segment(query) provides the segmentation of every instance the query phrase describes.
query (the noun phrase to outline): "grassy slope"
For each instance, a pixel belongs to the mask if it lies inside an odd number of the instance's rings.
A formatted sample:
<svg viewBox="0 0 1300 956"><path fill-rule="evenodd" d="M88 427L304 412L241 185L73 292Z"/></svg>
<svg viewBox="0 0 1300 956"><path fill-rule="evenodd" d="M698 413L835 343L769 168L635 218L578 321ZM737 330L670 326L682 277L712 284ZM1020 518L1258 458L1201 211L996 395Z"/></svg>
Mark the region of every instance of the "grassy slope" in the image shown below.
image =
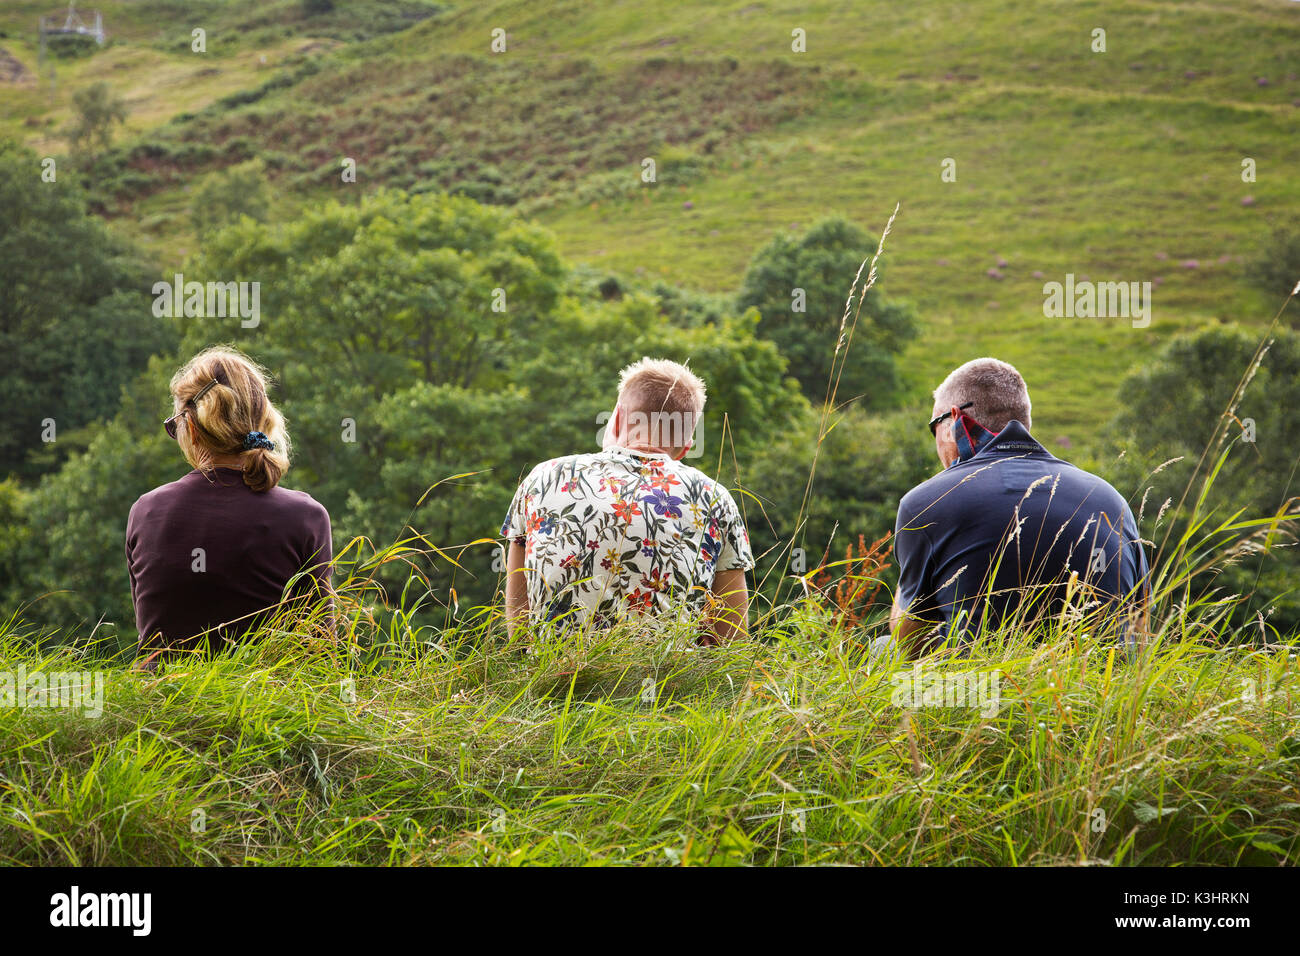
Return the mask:
<svg viewBox="0 0 1300 956"><path fill-rule="evenodd" d="M545 217L573 255L628 269L644 266L671 278L719 289L733 285L753 248L774 232L837 210L878 231L896 200L904 205L887 256L886 291L920 305L928 329L907 355L907 371L920 392L972 354L997 354L1018 364L1033 384L1044 439L1087 440L1115 407L1118 379L1180 326L1213 318L1258 322L1276 308L1242 285L1240 262L1262 240L1265 221L1284 219L1300 199L1293 105L1300 91L1280 40L1296 36L1296 18L1269 4L1238 18L1210 8L1151 4L1099 14L1104 5L1015 5L959 5L929 16L899 4L839 24L831 15L811 37L808 61L828 68L847 65L858 72L813 114L779 133L777 158L743 167L654 204L560 211ZM1038 271L1059 280L1068 272L1097 279L1160 280L1152 328L1138 332L1119 320L1045 320ZM753 37L728 35L700 21L698 46L744 56L760 49ZM1108 26L1109 53L1092 55L1085 41L1092 23ZM1254 185L1240 181L1240 158L1254 156L1262 173ZM946 156L958 161L958 182L941 183L939 163ZM986 275L1001 256L1011 263L1000 282Z"/></svg>
<svg viewBox="0 0 1300 956"><path fill-rule="evenodd" d="M919 395L953 363L977 353L996 353L1022 365L1036 389L1044 438L1086 441L1115 407L1117 380L1179 327L1216 318L1258 323L1275 307L1242 283L1241 260L1263 242L1266 221L1287 219L1300 205L1295 128L1300 19L1279 3L1103 3L851 4L705 3L674 0L646 15L643 3L463 3L398 35L352 46L341 55L364 79L348 101L309 101L294 89L269 96L265 104L329 138L356 142L360 131L329 120L378 103L391 110L373 118L380 147L384 126L440 114L418 95L430 68L452 53L475 56L489 70L504 60L487 52L492 27L508 30L510 64L549 69L581 59L612 77L659 56L701 63L792 64L814 89L795 117L760 124L710 157L708 170L682 187L669 175L642 196L578 202L567 174L577 161L560 151L556 192L537 208L571 258L714 290L732 289L753 251L777 230L803 226L833 211L878 230L896 200L904 205L888 253L884 290L920 306L927 331L907 354L908 377ZM244 35L238 27L253 17L246 5L212 3L211 58L200 62L171 34L177 19L161 1L152 12L121 3L103 3L119 45L95 58L60 65L61 91L52 110L35 88L3 94L17 106L0 128L51 149L50 127L67 117L67 90L102 75L127 93L133 132L263 81L270 66L310 42L320 23L301 19L283 2L255 20L282 24ZM1159 280L1152 328L1137 332L1118 320L1044 320L1038 270L1050 280L1069 272L1096 279ZM167 269L191 248L184 189L172 187L145 199L119 226L142 236ZM626 143L626 175L635 180L637 156L662 153L676 131L701 118L693 102L666 96L644 143ZM455 143L457 129L475 141L507 123L518 87L485 82L488 133L454 115L436 134L471 154L476 142ZM557 111L600 111L620 94L599 86L548 93ZM0 16L10 50L34 67L34 47L18 35L36 7L18 3ZM958 183L941 183L938 163L946 156L958 160ZM1107 29L1108 53L1092 54L1089 35L1096 25ZM790 30L807 29L808 53L790 53ZM1258 160L1259 182L1240 182L1243 156ZM528 161L535 149L512 144L504 167ZM321 193L310 188L282 198L287 208ZM1010 262L1001 281L986 275L1000 256ZM409 138L418 144L434 134L418 124ZM630 124L608 121L609 138Z"/></svg>
<svg viewBox="0 0 1300 956"><path fill-rule="evenodd" d="M205 59L188 52L189 20L166 13L166 5L116 2L101 4L109 43L95 56L65 59L53 58L54 84L41 71L36 24L40 15L56 12L59 4L17 0L0 9L0 45L26 68L28 74L22 83L0 87L5 108L0 117L0 135L17 136L40 153L62 154L67 146L57 133L71 121L71 93L97 80L107 80L125 100L128 108L127 136L153 129L179 113L197 110L227 94L256 85L270 76L288 54L311 44L311 39L290 36L254 49L223 51L219 33L209 44L210 58Z"/></svg>

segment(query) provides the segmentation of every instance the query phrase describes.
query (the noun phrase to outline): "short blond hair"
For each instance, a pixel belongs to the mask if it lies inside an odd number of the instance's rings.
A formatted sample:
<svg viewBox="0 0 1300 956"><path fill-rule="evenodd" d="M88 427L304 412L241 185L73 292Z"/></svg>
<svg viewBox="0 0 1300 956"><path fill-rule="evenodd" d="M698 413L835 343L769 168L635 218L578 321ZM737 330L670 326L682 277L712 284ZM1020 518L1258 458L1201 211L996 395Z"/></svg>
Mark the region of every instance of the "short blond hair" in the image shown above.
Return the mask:
<svg viewBox="0 0 1300 956"><path fill-rule="evenodd" d="M633 421L639 418L649 423L652 441L662 447L682 448L689 443L706 404L706 387L704 382L685 365L670 360L645 357L621 370L618 402Z"/></svg>
<svg viewBox="0 0 1300 956"><path fill-rule="evenodd" d="M178 430L178 441L189 464L202 471L211 469L213 455L239 455L244 481L253 491L265 491L277 486L290 464L290 442L284 419L267 395L267 375L261 367L237 349L227 346L216 346L203 350L175 373L169 386L176 408L184 408L202 392L187 420L195 425L193 439L186 421ZM244 439L252 432L262 432L275 447L244 448Z"/></svg>

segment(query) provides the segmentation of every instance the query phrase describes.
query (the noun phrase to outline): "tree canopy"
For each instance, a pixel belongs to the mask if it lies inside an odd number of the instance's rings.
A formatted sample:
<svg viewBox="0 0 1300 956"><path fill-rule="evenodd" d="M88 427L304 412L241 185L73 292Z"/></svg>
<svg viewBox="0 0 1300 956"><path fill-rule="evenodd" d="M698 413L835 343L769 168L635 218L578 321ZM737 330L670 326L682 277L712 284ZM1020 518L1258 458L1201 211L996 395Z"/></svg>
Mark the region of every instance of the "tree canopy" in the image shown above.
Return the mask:
<svg viewBox="0 0 1300 956"><path fill-rule="evenodd" d="M0 143L0 351L6 356L6 373L0 377L0 473L30 478L49 470L62 459L64 449L80 446L74 431L89 422L113 415L122 385L137 374L149 356L172 346L175 340L169 325L153 316L149 303L147 271L134 252L111 235L99 219L87 214L84 195L73 175L57 172L52 183L42 179L42 163L32 151Z"/></svg>
<svg viewBox="0 0 1300 956"><path fill-rule="evenodd" d="M756 308L761 316L758 334L773 341L789 361L789 370L811 401L819 403L826 399L844 314L846 295L862 262L876 250L876 243L860 228L838 217L820 220L801 237L781 233L771 239L752 258L736 300L739 309ZM896 403L900 385L893 358L917 332L911 309L884 299L877 285L867 293L853 335L850 356L838 378L837 402L859 399L864 407L881 408ZM852 310L857 311L856 295Z"/></svg>

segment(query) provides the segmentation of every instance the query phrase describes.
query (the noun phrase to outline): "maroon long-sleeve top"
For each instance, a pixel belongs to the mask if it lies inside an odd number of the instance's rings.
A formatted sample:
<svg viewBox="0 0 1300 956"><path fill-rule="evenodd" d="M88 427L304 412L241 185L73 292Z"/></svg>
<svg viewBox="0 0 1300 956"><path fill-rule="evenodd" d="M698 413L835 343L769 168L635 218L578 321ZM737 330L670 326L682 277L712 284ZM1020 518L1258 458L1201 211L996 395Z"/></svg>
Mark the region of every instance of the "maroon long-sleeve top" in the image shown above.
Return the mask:
<svg viewBox="0 0 1300 956"><path fill-rule="evenodd" d="M326 509L308 494L278 487L260 493L247 488L238 469L220 467L206 474L196 470L139 498L129 513L126 537L126 552L137 625L142 650L195 647L198 637L210 631L210 647L234 640L280 604L287 584L302 570L311 572L298 582L289 596L310 595L329 585L332 550L330 517Z"/></svg>

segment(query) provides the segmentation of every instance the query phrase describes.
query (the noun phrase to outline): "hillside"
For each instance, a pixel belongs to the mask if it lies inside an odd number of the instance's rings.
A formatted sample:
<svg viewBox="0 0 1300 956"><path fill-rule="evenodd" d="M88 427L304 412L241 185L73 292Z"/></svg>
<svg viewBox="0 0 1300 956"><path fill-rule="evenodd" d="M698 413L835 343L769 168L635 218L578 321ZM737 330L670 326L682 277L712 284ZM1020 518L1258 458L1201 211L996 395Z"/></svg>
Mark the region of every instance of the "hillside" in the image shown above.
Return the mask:
<svg viewBox="0 0 1300 956"><path fill-rule="evenodd" d="M1222 319L1261 324L1277 307L1242 281L1242 261L1300 207L1295 124L1300 102L1298 9L1280 2L885 4L662 3L649 16L639 4L362 2L311 16L302 2L102 2L110 44L92 56L57 61L57 86L42 81L34 26L46 3L9 3L0 14L0 45L28 72L0 87L6 105L0 131L57 156L73 90L103 78L124 94L131 112L117 150L94 169L115 227L141 241L167 273L194 250L186 193L202 174L256 154L267 158L283 216L325 193L385 186L458 189L485 201L512 204L553 230L570 260L714 291L733 291L752 253L773 234L839 212L875 233L901 202L881 287L919 307L925 328L906 356L905 375L919 397L959 359L990 352L1017 363L1034 386L1044 438L1060 449L1089 439L1118 406L1118 379L1181 328ZM1041 284L1065 275L1155 283L1152 324L1138 331L1122 319L1046 319ZM656 158L659 181L648 187L638 179L643 157ZM339 182L340 158L358 160L358 185ZM190 52L191 25L207 29L207 53ZM1241 159L1256 160L1258 181L1242 183ZM940 181L943 159L956 160L956 182ZM496 27L506 30L506 52L489 51ZM806 53L790 51L794 29L806 31ZM1096 27L1106 29L1106 53L1091 52Z"/></svg>

